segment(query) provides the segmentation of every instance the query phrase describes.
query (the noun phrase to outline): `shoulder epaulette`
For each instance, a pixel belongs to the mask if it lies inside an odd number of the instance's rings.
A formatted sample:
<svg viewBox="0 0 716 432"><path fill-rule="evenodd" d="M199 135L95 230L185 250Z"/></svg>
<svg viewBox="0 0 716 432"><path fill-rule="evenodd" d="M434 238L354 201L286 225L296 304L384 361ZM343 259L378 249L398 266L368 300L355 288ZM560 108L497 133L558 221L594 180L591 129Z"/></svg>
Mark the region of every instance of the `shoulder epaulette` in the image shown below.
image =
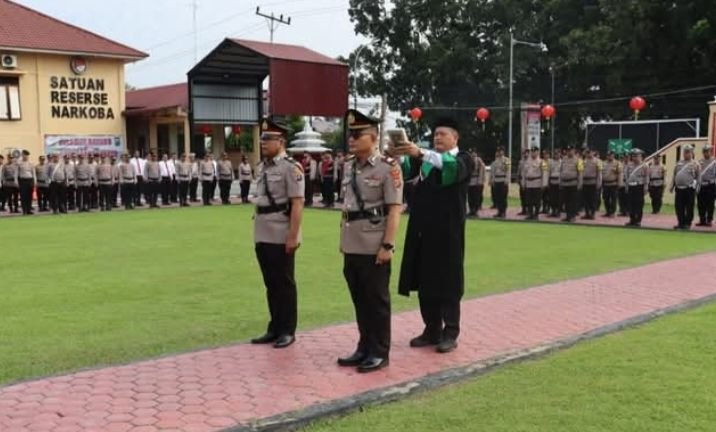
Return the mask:
<svg viewBox="0 0 716 432"><path fill-rule="evenodd" d="M392 166L393 166L398 164L398 161L394 158L389 156L383 155L380 160Z"/></svg>
<svg viewBox="0 0 716 432"><path fill-rule="evenodd" d="M348 155L345 159L346 163L348 161L351 161L355 159L355 155L351 154L352 155Z"/></svg>

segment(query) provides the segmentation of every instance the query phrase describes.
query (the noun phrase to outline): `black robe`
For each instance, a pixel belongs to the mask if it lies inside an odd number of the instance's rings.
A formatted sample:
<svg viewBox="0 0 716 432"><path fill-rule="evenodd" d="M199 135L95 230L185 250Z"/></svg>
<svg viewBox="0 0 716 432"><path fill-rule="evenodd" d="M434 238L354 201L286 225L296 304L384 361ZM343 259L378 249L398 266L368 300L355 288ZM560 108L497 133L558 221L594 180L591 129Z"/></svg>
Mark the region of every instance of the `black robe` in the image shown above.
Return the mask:
<svg viewBox="0 0 716 432"><path fill-rule="evenodd" d="M466 200L469 180L474 167L474 161L468 153L460 151L455 157L455 173L450 184L443 184L445 180L441 170L433 168L425 179L418 181L414 188L400 273L399 290L400 295L409 296L411 291L417 291L432 298L460 300L464 293L464 267ZM419 174L422 163L418 160L412 158L409 169L410 173L406 172L405 179L413 178Z"/></svg>

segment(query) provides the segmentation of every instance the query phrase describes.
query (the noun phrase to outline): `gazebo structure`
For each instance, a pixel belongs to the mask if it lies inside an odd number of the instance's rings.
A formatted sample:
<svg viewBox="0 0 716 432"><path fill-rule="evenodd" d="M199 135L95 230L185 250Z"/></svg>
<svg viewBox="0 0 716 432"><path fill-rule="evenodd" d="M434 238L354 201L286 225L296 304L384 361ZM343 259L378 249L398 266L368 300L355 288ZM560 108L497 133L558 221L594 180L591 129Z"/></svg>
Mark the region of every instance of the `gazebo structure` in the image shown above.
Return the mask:
<svg viewBox="0 0 716 432"><path fill-rule="evenodd" d="M188 73L189 111L189 127L191 131L191 150L199 155L209 151L216 152L215 147L223 147L225 126L253 127L254 145L254 159L259 155L259 124L262 117L268 115L277 116L300 115L334 117L342 117L348 105L348 65L306 48L299 46L232 39L225 39ZM267 76L270 80L264 102L263 87ZM212 137L212 148L205 147L206 136Z"/></svg>

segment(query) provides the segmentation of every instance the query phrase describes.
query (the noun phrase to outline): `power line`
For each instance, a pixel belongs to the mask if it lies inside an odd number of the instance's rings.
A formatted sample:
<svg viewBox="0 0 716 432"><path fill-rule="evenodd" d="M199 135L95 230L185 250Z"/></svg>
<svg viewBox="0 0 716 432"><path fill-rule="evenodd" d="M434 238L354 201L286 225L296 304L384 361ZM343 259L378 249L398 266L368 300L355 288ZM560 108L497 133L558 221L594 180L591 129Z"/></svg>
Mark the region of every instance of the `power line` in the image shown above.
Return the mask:
<svg viewBox="0 0 716 432"><path fill-rule="evenodd" d="M270 35L270 42L273 43L274 39L274 34L275 32L281 24L286 25L291 25L291 17L287 17L286 21L282 13L279 17L275 17L273 11L270 15L262 13L259 6L257 6L255 13L258 16L265 18L269 27Z"/></svg>

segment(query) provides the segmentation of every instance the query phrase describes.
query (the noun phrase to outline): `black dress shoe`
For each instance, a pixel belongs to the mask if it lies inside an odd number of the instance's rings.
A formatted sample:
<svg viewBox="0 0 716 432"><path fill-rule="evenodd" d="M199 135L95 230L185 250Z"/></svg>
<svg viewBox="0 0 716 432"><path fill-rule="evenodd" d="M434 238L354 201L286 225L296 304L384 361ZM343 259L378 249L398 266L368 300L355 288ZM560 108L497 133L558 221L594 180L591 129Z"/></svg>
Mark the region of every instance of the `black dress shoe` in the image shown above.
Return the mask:
<svg viewBox="0 0 716 432"><path fill-rule="evenodd" d="M437 353L448 353L455 350L456 349L458 345L456 340L452 339L443 339L438 345L436 349Z"/></svg>
<svg viewBox="0 0 716 432"><path fill-rule="evenodd" d="M285 348L291 345L296 341L295 336L291 335L281 335L275 340L274 344L274 348L281 349L281 348Z"/></svg>
<svg viewBox="0 0 716 432"><path fill-rule="evenodd" d="M266 334L257 338L252 339L251 342L253 344L267 344L274 343L278 338L276 335L271 332L267 332Z"/></svg>
<svg viewBox="0 0 716 432"><path fill-rule="evenodd" d="M363 363L366 359L367 355L361 351L357 351L348 357L340 358L337 361L338 365L344 367L354 367L358 366Z"/></svg>
<svg viewBox="0 0 716 432"><path fill-rule="evenodd" d="M377 371L386 367L389 365L389 360L386 358L375 357L371 356L366 359L356 368L359 373L368 373Z"/></svg>
<svg viewBox="0 0 716 432"><path fill-rule="evenodd" d="M438 345L440 342L438 338L430 338L425 335L421 335L410 340L410 347L419 348L434 345Z"/></svg>

